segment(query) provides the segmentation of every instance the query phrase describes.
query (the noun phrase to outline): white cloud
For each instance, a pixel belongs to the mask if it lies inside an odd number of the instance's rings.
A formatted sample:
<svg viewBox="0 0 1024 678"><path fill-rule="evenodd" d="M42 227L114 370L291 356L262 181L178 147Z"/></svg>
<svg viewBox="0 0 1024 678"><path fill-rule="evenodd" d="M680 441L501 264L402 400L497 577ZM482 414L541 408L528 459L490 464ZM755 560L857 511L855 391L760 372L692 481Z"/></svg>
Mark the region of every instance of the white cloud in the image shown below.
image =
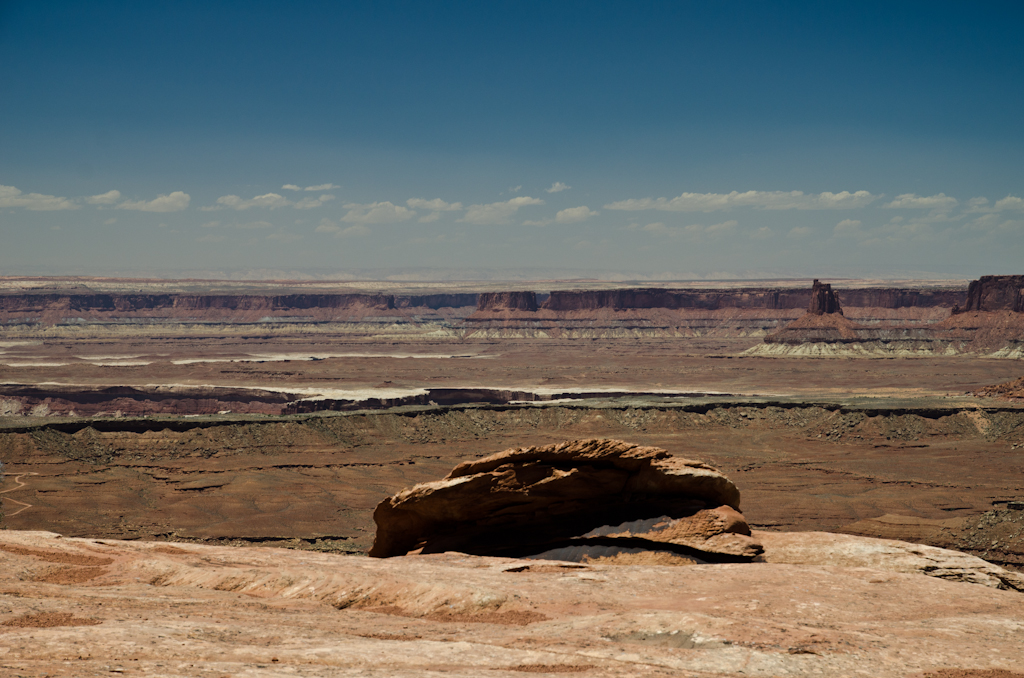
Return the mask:
<svg viewBox="0 0 1024 678"><path fill-rule="evenodd" d="M67 198L35 193L24 194L18 189L12 186L0 185L0 208L13 207L21 207L28 210L37 211L72 210L80 207Z"/></svg>
<svg viewBox="0 0 1024 678"><path fill-rule="evenodd" d="M420 198L411 198L406 201L408 207L428 210L436 212L447 211L459 211L463 209L462 202L449 203L439 198L428 200Z"/></svg>
<svg viewBox="0 0 1024 678"><path fill-rule="evenodd" d="M272 228L274 225L266 221L253 221L255 222L250 222L239 224L238 223L237 227L243 229L257 229Z"/></svg>
<svg viewBox="0 0 1024 678"><path fill-rule="evenodd" d="M834 237L862 237L865 235L861 227L863 223L859 220L846 219L839 222L834 228Z"/></svg>
<svg viewBox="0 0 1024 678"><path fill-rule="evenodd" d="M522 206L543 205L545 201L527 196L521 196L506 201L487 204L470 205L466 210L465 216L457 221L482 225L496 225L510 223L511 218Z"/></svg>
<svg viewBox="0 0 1024 678"><path fill-rule="evenodd" d="M598 211L591 210L586 206L578 206L580 207L569 208L558 211L555 218L555 223L578 223L598 214Z"/></svg>
<svg viewBox="0 0 1024 678"><path fill-rule="evenodd" d="M520 185L513 187L509 187L508 192L513 194L517 193L522 189L522 185Z"/></svg>
<svg viewBox="0 0 1024 678"><path fill-rule="evenodd" d="M102 222L106 225L112 225L116 223L118 219L114 218L110 218Z"/></svg>
<svg viewBox="0 0 1024 678"><path fill-rule="evenodd" d="M1020 220L1007 220L1001 215L994 213L988 213L977 218L966 224L967 228L974 231L987 231L991 233L1018 231L1024 230L1024 221Z"/></svg>
<svg viewBox="0 0 1024 678"><path fill-rule="evenodd" d="M995 203L994 208L996 210L1024 210L1024 199L1013 196L1008 196Z"/></svg>
<svg viewBox="0 0 1024 678"><path fill-rule="evenodd" d="M398 223L417 217L417 213L403 206L395 205L389 201L365 204L350 203L343 206L349 210L341 221L352 223L366 223L379 224Z"/></svg>
<svg viewBox="0 0 1024 678"><path fill-rule="evenodd" d="M813 232L811 228L806 226L797 226L799 227L794 227L787 233L787 237L794 238L802 238L808 236Z"/></svg>
<svg viewBox="0 0 1024 678"><path fill-rule="evenodd" d="M293 205L295 209L311 209L319 207L328 202L335 199L335 196L328 194L323 194L317 198L307 197L300 200Z"/></svg>
<svg viewBox="0 0 1024 678"><path fill-rule="evenodd" d="M206 228L214 228L220 225L222 223L219 221L213 220L215 221L210 221L205 223L201 225L201 227Z"/></svg>
<svg viewBox="0 0 1024 678"><path fill-rule="evenodd" d="M284 207L293 204L290 200L276 193L269 193L246 200L236 195L229 195L218 197L216 206L200 208L206 211L215 210L224 207L237 210L246 210L254 207L261 208L269 208L274 209Z"/></svg>
<svg viewBox="0 0 1024 678"><path fill-rule="evenodd" d="M338 232L338 237L360 236L364 236L370 234L370 229L360 224L356 224Z"/></svg>
<svg viewBox="0 0 1024 678"><path fill-rule="evenodd" d="M734 231L738 224L738 222L734 220L730 220L709 226L705 229L708 234L715 235L721 235L728 234Z"/></svg>
<svg viewBox="0 0 1024 678"><path fill-rule="evenodd" d="M943 192L932 196L918 196L915 194L903 194L898 196L891 202L882 206L885 208L918 209L950 209L957 205L957 200L950 196L946 196Z"/></svg>
<svg viewBox="0 0 1024 678"><path fill-rule="evenodd" d="M320 233L336 233L342 229L335 223L329 219L323 218L315 229L315 232Z"/></svg>
<svg viewBox="0 0 1024 678"><path fill-rule="evenodd" d="M551 193L555 193L571 189L571 187L561 182L554 182L550 188L546 189L546 192Z"/></svg>
<svg viewBox="0 0 1024 678"><path fill-rule="evenodd" d="M303 189L297 185L293 184L286 184L282 186L283 191L284 190L299 191Z"/></svg>
<svg viewBox="0 0 1024 678"><path fill-rule="evenodd" d="M327 183L325 184L316 185L312 186L307 186L302 190L312 192L318 191L322 191L335 190L341 187L332 183Z"/></svg>
<svg viewBox="0 0 1024 678"><path fill-rule="evenodd" d="M772 210L799 209L805 210L818 209L851 209L865 206L878 198L867 191L807 194L800 191L783 192L779 191L749 191L741 193L734 191L728 194L714 193L684 193L672 199L660 198L630 199L611 203L603 206L607 209L620 210L651 210L686 212L695 211L709 212L743 206Z"/></svg>
<svg viewBox="0 0 1024 678"><path fill-rule="evenodd" d="M440 220L441 212L434 211L422 217L418 221L421 223L431 223Z"/></svg>
<svg viewBox="0 0 1024 678"><path fill-rule="evenodd" d="M117 209L124 209L151 212L171 212L183 210L187 208L190 202L190 195L181 191L176 191L166 195L160 195L155 199L148 201L126 201L116 205Z"/></svg>
<svg viewBox="0 0 1024 678"><path fill-rule="evenodd" d="M116 190L112 190L105 193L85 198L88 204L101 205L106 205L116 203L121 197L121 193Z"/></svg>
<svg viewBox="0 0 1024 678"><path fill-rule="evenodd" d="M762 226L755 231L751 233L750 237L754 239L762 240L774 237L775 234L773 230L766 226Z"/></svg>

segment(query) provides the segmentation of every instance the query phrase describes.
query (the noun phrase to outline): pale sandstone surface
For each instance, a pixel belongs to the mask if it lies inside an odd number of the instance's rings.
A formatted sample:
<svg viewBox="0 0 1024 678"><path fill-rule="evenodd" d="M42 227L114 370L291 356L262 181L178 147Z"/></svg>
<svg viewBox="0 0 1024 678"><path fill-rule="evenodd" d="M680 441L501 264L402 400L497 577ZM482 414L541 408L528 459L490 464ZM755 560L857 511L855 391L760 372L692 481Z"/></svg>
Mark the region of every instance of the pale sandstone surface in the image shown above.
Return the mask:
<svg viewBox="0 0 1024 678"><path fill-rule="evenodd" d="M52 533L0 531L0 674L48 676L504 676L546 669L553 674L573 671L589 676L910 676L947 669L1015 669L1024 653L1024 598L1020 593L884 569L884 559L875 568L759 563L672 567L589 565L442 554L381 559L283 550L62 538ZM59 626L60 621L93 625Z"/></svg>
<svg viewBox="0 0 1024 678"><path fill-rule="evenodd" d="M841 532L854 535L892 539L931 545L946 549L953 549L974 555L999 565L1021 571L1024 567L1024 502L1016 501L999 502L1003 508L996 508L978 515L956 518L931 520L913 516L886 514L879 517L861 520L841 528Z"/></svg>
<svg viewBox="0 0 1024 678"><path fill-rule="evenodd" d="M755 532L754 537L765 546L764 561L772 563L872 568L905 573L918 573L933 577L978 584L996 588L1024 591L1024 576L1016 572L1009 571L975 556L957 551L901 541L819 532L786 533L782 532Z"/></svg>

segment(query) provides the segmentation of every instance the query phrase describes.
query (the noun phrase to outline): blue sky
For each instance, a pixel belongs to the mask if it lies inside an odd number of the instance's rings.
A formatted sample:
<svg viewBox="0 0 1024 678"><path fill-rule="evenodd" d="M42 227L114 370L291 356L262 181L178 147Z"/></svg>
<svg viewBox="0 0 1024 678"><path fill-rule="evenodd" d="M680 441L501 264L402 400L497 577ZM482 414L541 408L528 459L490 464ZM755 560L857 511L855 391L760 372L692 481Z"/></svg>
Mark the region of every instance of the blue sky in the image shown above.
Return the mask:
<svg viewBox="0 0 1024 678"><path fill-rule="evenodd" d="M536 276L663 278L808 276L971 277L987 273L1021 273L1024 245L1024 5L1017 3L569 3L214 3L0 2L0 274L213 275Z"/></svg>

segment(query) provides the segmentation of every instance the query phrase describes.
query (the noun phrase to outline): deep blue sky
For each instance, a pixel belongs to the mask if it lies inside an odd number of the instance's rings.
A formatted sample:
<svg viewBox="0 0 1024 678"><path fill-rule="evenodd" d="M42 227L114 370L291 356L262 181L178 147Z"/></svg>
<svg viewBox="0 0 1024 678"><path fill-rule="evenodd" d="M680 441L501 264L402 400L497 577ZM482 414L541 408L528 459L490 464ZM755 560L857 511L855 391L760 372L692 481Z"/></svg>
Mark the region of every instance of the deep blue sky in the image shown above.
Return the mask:
<svg viewBox="0 0 1024 678"><path fill-rule="evenodd" d="M413 268L428 276L463 270L478 275L580 273L662 277L733 276L962 276L1023 271L1024 239L1024 4L1015 3L531 3L307 3L0 2L0 187L0 274L237 274L241 271L399 274Z"/></svg>

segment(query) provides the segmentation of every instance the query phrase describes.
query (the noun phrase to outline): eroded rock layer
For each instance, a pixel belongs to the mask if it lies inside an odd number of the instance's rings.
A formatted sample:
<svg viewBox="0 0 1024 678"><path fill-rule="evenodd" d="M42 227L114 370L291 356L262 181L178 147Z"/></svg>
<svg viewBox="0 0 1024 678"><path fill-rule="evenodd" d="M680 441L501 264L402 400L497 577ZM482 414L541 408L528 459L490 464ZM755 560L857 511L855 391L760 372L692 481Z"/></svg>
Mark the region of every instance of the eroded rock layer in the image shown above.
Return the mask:
<svg viewBox="0 0 1024 678"><path fill-rule="evenodd" d="M516 448L459 465L443 480L416 485L382 501L373 514L378 529L370 555L380 557L398 556L417 549L424 553L459 551L481 555L529 556L565 560L615 556L618 552L662 551L690 556L696 563L717 560L751 560L762 550L750 536L749 528L739 511L739 491L721 472L701 462L677 458L660 448L640 446L618 440L590 439L536 447Z"/></svg>

